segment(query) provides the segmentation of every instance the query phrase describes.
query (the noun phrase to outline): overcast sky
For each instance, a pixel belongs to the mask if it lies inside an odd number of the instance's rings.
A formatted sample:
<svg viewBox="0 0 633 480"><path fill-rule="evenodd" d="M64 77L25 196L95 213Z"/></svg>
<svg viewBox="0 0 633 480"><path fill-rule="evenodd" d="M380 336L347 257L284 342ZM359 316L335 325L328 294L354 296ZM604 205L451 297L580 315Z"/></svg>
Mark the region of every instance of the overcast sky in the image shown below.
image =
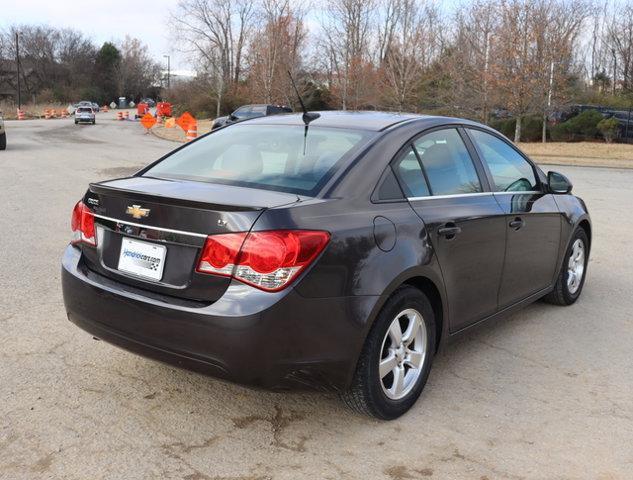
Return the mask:
<svg viewBox="0 0 633 480"><path fill-rule="evenodd" d="M27 24L45 24L57 27L71 27L81 31L99 45L106 41L121 41L126 34L138 38L146 44L157 61L167 62L162 56L166 54L171 54L171 70L186 69L190 68L185 58L171 46L167 25L169 10L175 8L176 0L109 0L105 1L89 0L80 1L72 0L2 0L3 5L0 9L0 29L14 23Z"/></svg>
<svg viewBox="0 0 633 480"><path fill-rule="evenodd" d="M0 0L5 5L0 7L0 29L12 24L45 24L57 27L70 27L81 31L99 45L106 41L120 42L127 35L138 38L148 46L155 60L166 63L165 54L171 55L171 67L173 71L191 71L191 67L184 55L180 53L169 34L168 24L169 12L176 8L177 0ZM316 34L319 29L318 19L320 15L319 6L321 2L316 0L312 2L314 7L306 19L306 25L311 34ZM465 0L443 0L440 4L446 10L451 10Z"/></svg>

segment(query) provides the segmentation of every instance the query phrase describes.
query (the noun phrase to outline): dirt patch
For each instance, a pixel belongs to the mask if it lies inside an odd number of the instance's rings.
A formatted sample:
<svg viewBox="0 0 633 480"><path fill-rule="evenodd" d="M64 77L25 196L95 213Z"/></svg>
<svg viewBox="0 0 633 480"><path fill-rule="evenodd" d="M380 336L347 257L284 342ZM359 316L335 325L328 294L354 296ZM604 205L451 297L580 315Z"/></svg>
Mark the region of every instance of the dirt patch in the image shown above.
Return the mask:
<svg viewBox="0 0 633 480"><path fill-rule="evenodd" d="M158 124L150 130L151 133L160 138L176 142L184 143L186 140L185 132L180 127L176 126L172 128L165 128L164 124ZM204 119L202 120L198 120L198 131L197 129L198 136L200 136L211 131L213 120L209 119Z"/></svg>
<svg viewBox="0 0 633 480"><path fill-rule="evenodd" d="M536 162L544 164L553 164L587 166L619 168L633 168L633 144L612 144L589 142L566 143L560 142L552 142L548 143L519 143L518 146Z"/></svg>

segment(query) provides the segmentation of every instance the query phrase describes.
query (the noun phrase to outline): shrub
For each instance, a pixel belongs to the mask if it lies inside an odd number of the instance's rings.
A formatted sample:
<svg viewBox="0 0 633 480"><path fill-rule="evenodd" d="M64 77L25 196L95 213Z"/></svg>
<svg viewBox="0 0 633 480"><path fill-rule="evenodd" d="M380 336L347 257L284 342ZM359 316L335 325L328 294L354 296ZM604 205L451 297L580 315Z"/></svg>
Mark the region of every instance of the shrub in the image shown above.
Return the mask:
<svg viewBox="0 0 633 480"><path fill-rule="evenodd" d="M597 110L588 110L566 121L555 126L551 130L551 136L554 141L577 141L587 139L595 139L599 132L598 125L604 118Z"/></svg>
<svg viewBox="0 0 633 480"><path fill-rule="evenodd" d="M540 141L542 138L542 124L543 120L540 115L531 115L522 118L521 141L530 142ZM510 139L514 139L516 125L516 121L515 117L510 119L494 120L489 123L491 127L497 130Z"/></svg>
<svg viewBox="0 0 633 480"><path fill-rule="evenodd" d="M597 127L607 143L611 143L617 135L619 127L619 123L617 119L613 117L601 120L597 125Z"/></svg>

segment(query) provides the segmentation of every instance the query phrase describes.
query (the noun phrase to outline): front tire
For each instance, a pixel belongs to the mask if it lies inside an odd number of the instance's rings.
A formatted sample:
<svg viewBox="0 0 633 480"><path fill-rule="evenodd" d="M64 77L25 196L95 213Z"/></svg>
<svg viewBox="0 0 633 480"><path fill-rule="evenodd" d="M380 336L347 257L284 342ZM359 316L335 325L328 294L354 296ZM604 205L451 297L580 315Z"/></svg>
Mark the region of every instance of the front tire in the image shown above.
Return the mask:
<svg viewBox="0 0 633 480"><path fill-rule="evenodd" d="M355 411L382 419L389 420L397 418L409 410L419 397L427 380L435 351L436 330L434 313L428 298L419 290L410 286L405 286L398 289L384 305L369 333L359 359L351 387L341 395L342 400Z"/></svg>
<svg viewBox="0 0 633 480"><path fill-rule="evenodd" d="M573 304L579 298L583 288L586 275L589 249L589 240L587 234L583 228L578 227L574 232L568 246L561 269L555 285L554 290L545 296L544 300L549 303L565 306Z"/></svg>
<svg viewBox="0 0 633 480"><path fill-rule="evenodd" d="M5 150L6 148L7 143L6 136L6 132L0 135L0 150Z"/></svg>

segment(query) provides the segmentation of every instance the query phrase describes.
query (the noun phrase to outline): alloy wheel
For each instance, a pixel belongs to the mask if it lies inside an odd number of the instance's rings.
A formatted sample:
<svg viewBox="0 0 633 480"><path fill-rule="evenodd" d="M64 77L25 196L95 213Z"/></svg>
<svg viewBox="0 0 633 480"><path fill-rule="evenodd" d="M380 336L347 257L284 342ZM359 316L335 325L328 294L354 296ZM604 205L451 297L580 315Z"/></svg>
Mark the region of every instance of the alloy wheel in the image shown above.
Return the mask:
<svg viewBox="0 0 633 480"><path fill-rule="evenodd" d="M572 246L572 250L568 260L567 273L567 287L570 294L575 294L578 290L582 281L585 268L585 247L583 241L579 238L575 240Z"/></svg>
<svg viewBox="0 0 633 480"><path fill-rule="evenodd" d="M393 320L383 339L379 364L379 375L382 388L386 396L392 400L399 400L403 398L414 388L421 373L426 356L427 344L427 330L422 316L416 309L406 309L399 313Z"/></svg>

